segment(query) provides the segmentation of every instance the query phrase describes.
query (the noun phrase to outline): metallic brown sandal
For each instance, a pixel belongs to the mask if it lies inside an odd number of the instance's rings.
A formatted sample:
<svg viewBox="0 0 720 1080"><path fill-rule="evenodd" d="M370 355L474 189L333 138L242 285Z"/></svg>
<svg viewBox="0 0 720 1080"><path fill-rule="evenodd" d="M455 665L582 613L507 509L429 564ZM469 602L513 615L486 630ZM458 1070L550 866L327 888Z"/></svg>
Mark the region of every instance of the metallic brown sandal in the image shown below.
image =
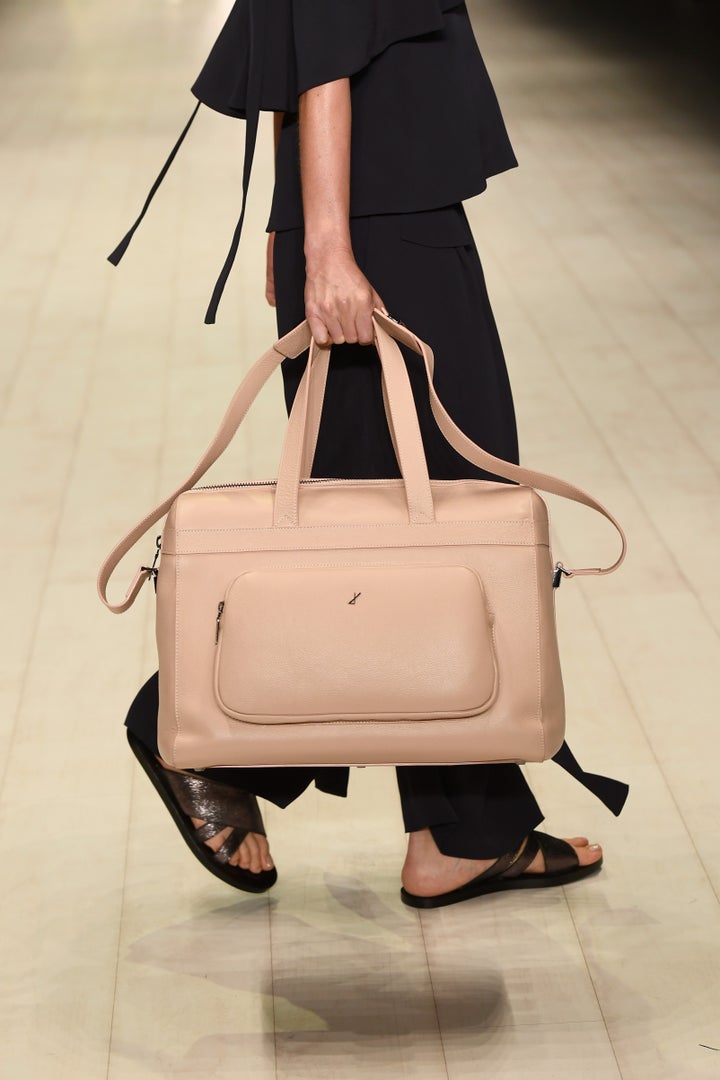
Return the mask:
<svg viewBox="0 0 720 1080"><path fill-rule="evenodd" d="M444 894L428 897L417 896L401 888L401 899L407 905L419 908L432 908L449 905L489 893L519 889L555 887L578 881L598 872L602 865L602 857L589 865L581 866L573 847L565 841L538 831L529 833L525 847L501 857L485 871L463 886ZM545 861L545 871L541 873L529 873L525 872L541 850Z"/></svg>
<svg viewBox="0 0 720 1080"><path fill-rule="evenodd" d="M247 892L262 893L274 885L278 877L275 868L254 873L250 870L230 865L229 860L249 832L266 835L260 810L254 795L199 775L168 770L157 759L147 746L128 730L127 736L130 747L169 811L186 843L205 868L229 885ZM217 852L213 850L204 842L231 826L232 830ZM206 823L198 828L194 828L191 817L202 819Z"/></svg>

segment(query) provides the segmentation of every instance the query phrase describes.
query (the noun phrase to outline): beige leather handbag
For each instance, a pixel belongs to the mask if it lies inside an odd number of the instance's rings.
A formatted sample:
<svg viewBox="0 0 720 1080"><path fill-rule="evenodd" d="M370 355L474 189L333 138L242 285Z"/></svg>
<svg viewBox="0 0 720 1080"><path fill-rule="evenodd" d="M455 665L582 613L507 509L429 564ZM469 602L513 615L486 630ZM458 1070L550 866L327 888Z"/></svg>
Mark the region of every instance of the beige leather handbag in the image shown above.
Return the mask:
<svg viewBox="0 0 720 1080"><path fill-rule="evenodd" d="M618 522L594 498L568 483L497 459L470 441L450 419L432 388L433 352L407 329L376 310L374 320L387 416L403 479L346 480L310 478L331 352L312 341L307 323L300 324L265 353L242 381L211 445L188 480L123 539L105 561L97 581L101 599L113 613L128 610L146 579L156 578L159 669L159 749L165 760L179 767L540 761L555 755L564 738L564 701L554 616L554 587L563 575L612 573L623 560L627 543ZM193 487L228 445L261 387L285 357L295 357L310 346L309 360L290 416L277 480L199 488ZM580 502L606 516L619 531L623 550L612 567L572 570L552 566L546 506L535 487ZM447 441L467 460L516 484L475 480L430 480L406 366L397 340L415 350L425 361L433 413ZM158 566L140 568L122 604L110 604L105 590L119 559L167 512Z"/></svg>

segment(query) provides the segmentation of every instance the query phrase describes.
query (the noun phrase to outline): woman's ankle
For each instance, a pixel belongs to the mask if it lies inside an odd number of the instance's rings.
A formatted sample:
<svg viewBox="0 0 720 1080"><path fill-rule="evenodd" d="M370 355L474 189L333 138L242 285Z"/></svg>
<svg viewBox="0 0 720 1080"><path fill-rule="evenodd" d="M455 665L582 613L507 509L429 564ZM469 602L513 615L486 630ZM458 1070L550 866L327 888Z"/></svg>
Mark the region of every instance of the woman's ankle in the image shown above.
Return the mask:
<svg viewBox="0 0 720 1080"><path fill-rule="evenodd" d="M481 873L493 863L496 859L478 860L465 859L445 855L438 849L430 828L408 833L408 848L401 874L403 888L416 895L430 896L439 894L460 886Z"/></svg>

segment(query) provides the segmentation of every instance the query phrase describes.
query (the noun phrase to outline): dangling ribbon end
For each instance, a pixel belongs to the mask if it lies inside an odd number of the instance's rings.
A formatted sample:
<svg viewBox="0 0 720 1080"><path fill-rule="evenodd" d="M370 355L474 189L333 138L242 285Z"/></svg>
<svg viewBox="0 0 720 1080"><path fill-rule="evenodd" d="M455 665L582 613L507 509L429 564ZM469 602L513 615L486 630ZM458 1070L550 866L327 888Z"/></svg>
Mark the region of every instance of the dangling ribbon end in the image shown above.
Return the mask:
<svg viewBox="0 0 720 1080"><path fill-rule="evenodd" d="M598 774L588 773L579 764L568 746L567 742L563 742L562 746L552 759L600 800L616 817L620 815L629 795L629 785L624 782Z"/></svg>
<svg viewBox="0 0 720 1080"><path fill-rule="evenodd" d="M169 155L158 176L153 184L137 219L115 249L107 256L107 260L114 266L118 265L126 251L136 230L142 221L157 191L169 169L192 124L195 117L202 103L198 100L191 115Z"/></svg>
<svg viewBox="0 0 720 1080"><path fill-rule="evenodd" d="M129 246L134 230L133 228L125 236L113 251L107 256L107 260L114 266L117 266L120 262Z"/></svg>

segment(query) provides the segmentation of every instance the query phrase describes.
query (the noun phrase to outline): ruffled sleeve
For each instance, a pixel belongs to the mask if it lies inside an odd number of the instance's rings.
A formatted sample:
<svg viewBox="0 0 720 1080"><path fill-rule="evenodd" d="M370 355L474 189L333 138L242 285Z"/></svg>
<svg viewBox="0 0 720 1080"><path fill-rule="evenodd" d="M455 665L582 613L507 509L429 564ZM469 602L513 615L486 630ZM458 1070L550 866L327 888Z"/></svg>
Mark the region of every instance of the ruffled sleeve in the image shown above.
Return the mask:
<svg viewBox="0 0 720 1080"><path fill-rule="evenodd" d="M293 0L237 0L234 5L191 91L201 103L225 115L246 118L249 107L269 111L287 111L297 107L297 70L295 58L293 27ZM261 72L254 95L251 83L254 68Z"/></svg>
<svg viewBox="0 0 720 1080"><path fill-rule="evenodd" d="M442 29L444 11L460 6L457 0L237 0L191 90L204 105L225 114L245 118L249 104L263 110L296 112L300 94L315 86L358 73L393 43ZM256 60L262 71L258 97L253 100L250 84L252 68Z"/></svg>
<svg viewBox="0 0 720 1080"><path fill-rule="evenodd" d="M148 195L139 217L108 259L115 265L120 261L186 135L201 103L225 115L246 119L241 211L228 253L214 289L205 317L205 323L214 323L217 309L237 252L242 231L260 111L297 112L299 95L314 86L359 73L391 45L442 29L445 11L464 6L455 0L237 0L191 90L199 102Z"/></svg>

